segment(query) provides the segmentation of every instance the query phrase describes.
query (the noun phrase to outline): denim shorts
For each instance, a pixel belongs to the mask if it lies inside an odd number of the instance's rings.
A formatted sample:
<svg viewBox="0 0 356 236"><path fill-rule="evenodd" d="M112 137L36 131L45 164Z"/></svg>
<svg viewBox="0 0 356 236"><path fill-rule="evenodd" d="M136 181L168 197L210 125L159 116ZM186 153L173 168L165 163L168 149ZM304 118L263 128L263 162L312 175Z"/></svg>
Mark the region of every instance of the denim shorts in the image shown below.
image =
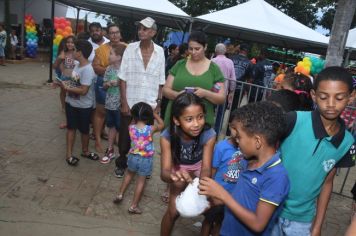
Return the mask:
<svg viewBox="0 0 356 236"><path fill-rule="evenodd" d="M273 228L271 236L281 236L285 235L292 236L302 236L300 235L306 236L310 236L311 234L311 230L312 222L304 222L292 221L281 217L276 220L276 223Z"/></svg>
<svg viewBox="0 0 356 236"><path fill-rule="evenodd" d="M130 171L135 172L140 176L148 176L152 174L153 164L153 157L142 157L141 155L135 154L130 154L132 153L128 154L128 158L127 162L128 168Z"/></svg>
<svg viewBox="0 0 356 236"><path fill-rule="evenodd" d="M58 78L61 78L62 74L61 70L58 68L56 70L55 68L55 73Z"/></svg>
<svg viewBox="0 0 356 236"><path fill-rule="evenodd" d="M110 110L106 109L106 126L109 128L115 127L116 131L118 131L119 133L120 121L120 111L118 110Z"/></svg>
<svg viewBox="0 0 356 236"><path fill-rule="evenodd" d="M95 84L95 92L96 102L99 104L104 105L105 103L106 94L106 90L104 90L103 85L103 77L101 76L97 76Z"/></svg>

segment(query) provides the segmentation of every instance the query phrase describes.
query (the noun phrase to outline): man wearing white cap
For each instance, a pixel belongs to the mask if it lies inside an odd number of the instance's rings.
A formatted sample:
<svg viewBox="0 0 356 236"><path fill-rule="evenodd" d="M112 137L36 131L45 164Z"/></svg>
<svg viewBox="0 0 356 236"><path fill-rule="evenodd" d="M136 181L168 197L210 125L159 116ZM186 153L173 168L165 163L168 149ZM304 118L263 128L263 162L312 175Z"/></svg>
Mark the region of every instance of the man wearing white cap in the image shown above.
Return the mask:
<svg viewBox="0 0 356 236"><path fill-rule="evenodd" d="M165 60L163 48L154 43L152 39L155 35L157 31L157 26L153 18L147 17L139 22L138 23L138 36L140 41L129 44L126 49L123 56L120 71L118 75L120 79L121 93L121 114L119 138L119 147L120 157L116 159L116 164L115 175L119 178L123 176L127 160L126 156L130 147L130 141L128 127L131 121L130 108L135 104L139 102L144 102L152 106L155 110L155 112L159 112L162 95L162 88L165 82Z"/></svg>

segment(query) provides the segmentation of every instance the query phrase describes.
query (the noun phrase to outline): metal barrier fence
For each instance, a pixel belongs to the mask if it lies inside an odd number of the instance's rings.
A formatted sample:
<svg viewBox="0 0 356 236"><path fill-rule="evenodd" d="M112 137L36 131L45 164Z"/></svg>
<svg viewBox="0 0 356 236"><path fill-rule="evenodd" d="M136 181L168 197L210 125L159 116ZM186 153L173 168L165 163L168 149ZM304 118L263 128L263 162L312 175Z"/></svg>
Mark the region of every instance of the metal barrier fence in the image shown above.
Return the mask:
<svg viewBox="0 0 356 236"><path fill-rule="evenodd" d="M229 80L236 83L236 87L233 101L230 108L227 99L226 99L225 103L221 105L217 106L215 117L216 117L215 122L215 129L217 132L220 140L224 138L226 133L227 128L229 121L230 111L247 104L247 103L261 101L265 100L274 90L274 89L258 85L240 81Z"/></svg>
<svg viewBox="0 0 356 236"><path fill-rule="evenodd" d="M236 83L236 87L232 104L229 104L227 98L223 105L219 105L216 110L215 130L217 131L219 139L224 139L227 128L231 109L232 111L239 107L251 102L255 102L264 100L275 90L271 88L240 81L229 80Z"/></svg>
<svg viewBox="0 0 356 236"><path fill-rule="evenodd" d="M236 87L234 96L234 100L229 108L228 100L226 100L224 104L217 107L216 112L216 117L215 130L217 130L219 140L224 139L226 135L229 121L230 111L251 102L261 101L265 100L269 96L276 90L274 89L261 86L245 82L230 80L236 83ZM355 138L356 136L356 124L354 121L356 114L356 107L352 106L348 106L343 114L343 118L348 129ZM339 190L334 189L333 192L339 195L350 198L350 194L346 195L344 192L346 183L347 183L351 168L338 168L336 176L342 178L341 174L346 171L344 178L341 182L341 186ZM340 182L340 179L336 180Z"/></svg>

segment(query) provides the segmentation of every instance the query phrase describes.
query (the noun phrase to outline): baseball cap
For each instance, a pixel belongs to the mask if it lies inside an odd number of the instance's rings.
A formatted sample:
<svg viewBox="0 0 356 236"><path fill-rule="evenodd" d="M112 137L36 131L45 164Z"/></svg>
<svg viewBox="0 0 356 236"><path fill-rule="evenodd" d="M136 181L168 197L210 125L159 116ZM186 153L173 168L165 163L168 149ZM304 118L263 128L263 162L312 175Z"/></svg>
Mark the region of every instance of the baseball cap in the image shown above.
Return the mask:
<svg viewBox="0 0 356 236"><path fill-rule="evenodd" d="M151 28L155 30L157 30L157 26L155 22L155 20L150 17L147 17L142 20L138 22L136 22L136 25L141 24L145 27L147 28Z"/></svg>

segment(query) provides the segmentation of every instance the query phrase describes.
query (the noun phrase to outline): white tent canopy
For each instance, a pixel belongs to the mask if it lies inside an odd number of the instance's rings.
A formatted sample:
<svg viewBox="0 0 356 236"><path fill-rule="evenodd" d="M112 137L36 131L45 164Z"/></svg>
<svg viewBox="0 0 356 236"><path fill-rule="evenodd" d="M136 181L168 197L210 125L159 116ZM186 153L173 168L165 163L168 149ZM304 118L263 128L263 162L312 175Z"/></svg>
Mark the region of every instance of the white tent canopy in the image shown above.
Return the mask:
<svg viewBox="0 0 356 236"><path fill-rule="evenodd" d="M101 17L97 17L97 13L84 10L80 10L79 13L79 19L80 19L84 20L86 16L89 23L95 22L99 22L102 26L102 27L106 27L107 23L107 21L100 16ZM72 7L68 7L67 10L66 14L66 18L70 18L75 19L77 18L77 9ZM103 15L106 16L108 15Z"/></svg>
<svg viewBox="0 0 356 236"><path fill-rule="evenodd" d="M352 29L348 32L348 36L346 44L346 48L350 48L351 49L356 50L356 28L353 29Z"/></svg>
<svg viewBox="0 0 356 236"><path fill-rule="evenodd" d="M194 19L194 28L203 28L204 32L220 35L235 37L239 39L274 45L284 47L319 53L326 52L328 41L327 37L300 23L272 6L263 0L250 0L250 1L223 10L200 16Z"/></svg>
<svg viewBox="0 0 356 236"><path fill-rule="evenodd" d="M167 0L99 0L55 0L70 6L86 10L114 16L129 17L135 20L139 20L149 16L155 19L158 24L175 28L184 29L191 19L189 15L188 15L179 8Z"/></svg>

